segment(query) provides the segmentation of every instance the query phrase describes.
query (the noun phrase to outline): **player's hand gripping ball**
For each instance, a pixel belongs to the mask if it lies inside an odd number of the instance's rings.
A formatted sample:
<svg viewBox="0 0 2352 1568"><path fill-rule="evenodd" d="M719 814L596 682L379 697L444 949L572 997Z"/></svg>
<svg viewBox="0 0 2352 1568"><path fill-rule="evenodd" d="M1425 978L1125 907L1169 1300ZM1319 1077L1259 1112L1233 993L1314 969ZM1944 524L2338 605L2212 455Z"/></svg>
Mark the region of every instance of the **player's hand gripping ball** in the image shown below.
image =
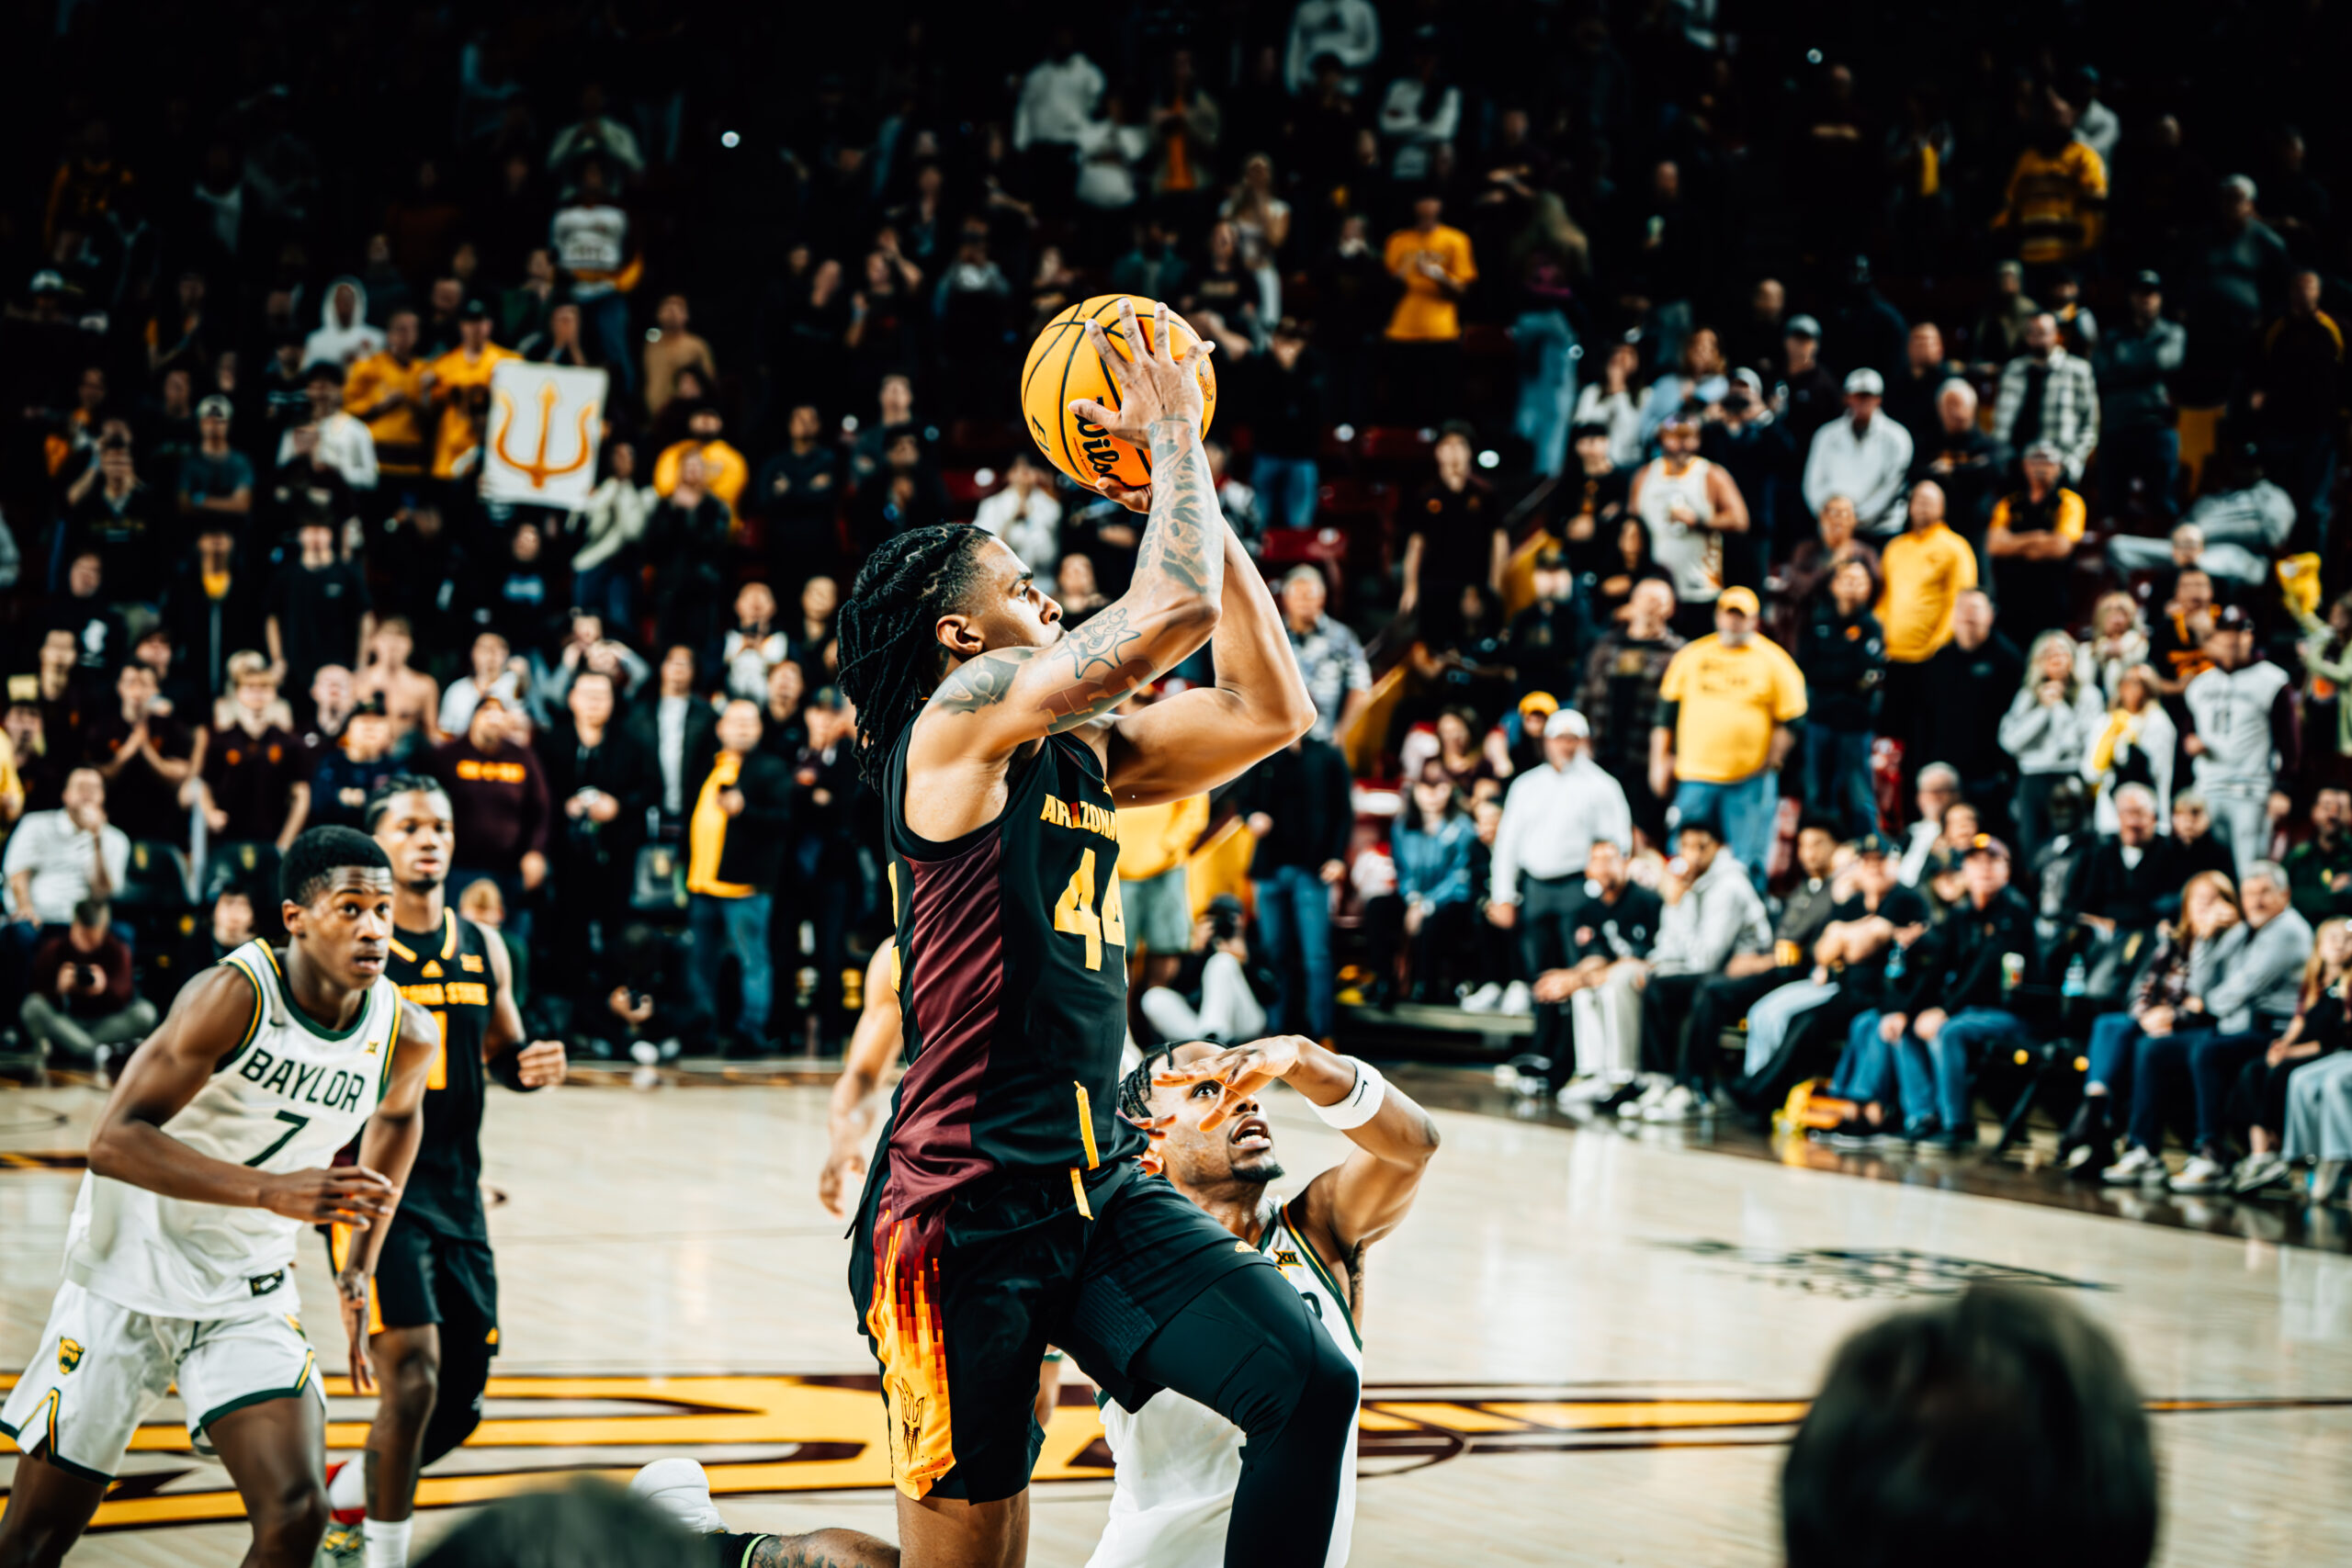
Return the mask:
<svg viewBox="0 0 2352 1568"><path fill-rule="evenodd" d="M1143 425L1127 406L1149 367L1134 366L1136 340L1156 360L1156 321L1165 313L1172 364L1197 376L1201 392L1200 426L1204 435L1214 416L1217 385L1208 349L1190 325L1159 302L1136 296L1106 295L1091 298L1059 313L1040 332L1024 362L1020 385L1023 422L1044 455L1061 472L1087 490L1099 491L1104 479L1126 490L1141 490L1151 479ZM1112 419L1091 418L1072 410L1072 403L1091 403ZM1122 361L1114 372L1105 367L1097 337ZM1172 415L1177 409L1160 405L1151 417Z"/></svg>

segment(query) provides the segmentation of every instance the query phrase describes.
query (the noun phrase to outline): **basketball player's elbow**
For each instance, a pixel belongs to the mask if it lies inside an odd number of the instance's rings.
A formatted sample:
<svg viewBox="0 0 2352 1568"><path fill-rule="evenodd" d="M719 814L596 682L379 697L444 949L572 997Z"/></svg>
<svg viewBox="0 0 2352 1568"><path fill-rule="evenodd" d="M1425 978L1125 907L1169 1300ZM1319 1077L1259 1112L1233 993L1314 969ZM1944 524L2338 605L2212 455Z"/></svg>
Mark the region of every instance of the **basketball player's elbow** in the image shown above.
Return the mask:
<svg viewBox="0 0 2352 1568"><path fill-rule="evenodd" d="M1263 705L1263 728L1273 743L1283 747L1308 732L1316 722L1317 713L1304 681L1294 671L1283 671L1271 685L1272 689Z"/></svg>

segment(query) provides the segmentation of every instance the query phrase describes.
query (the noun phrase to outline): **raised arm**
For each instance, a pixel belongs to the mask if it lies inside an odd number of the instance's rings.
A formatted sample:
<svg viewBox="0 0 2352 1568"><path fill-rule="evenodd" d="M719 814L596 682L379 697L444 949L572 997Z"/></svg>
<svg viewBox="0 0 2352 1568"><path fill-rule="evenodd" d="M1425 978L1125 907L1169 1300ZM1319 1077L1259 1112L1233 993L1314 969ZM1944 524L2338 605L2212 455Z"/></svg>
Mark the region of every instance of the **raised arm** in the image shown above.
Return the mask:
<svg viewBox="0 0 2352 1568"><path fill-rule="evenodd" d="M1355 1147L1342 1163L1311 1180L1299 1201L1309 1241L1328 1258L1351 1261L1366 1245L1393 1230L1409 1211L1440 1135L1430 1114L1369 1065L1297 1036L1277 1036L1218 1053L1154 1078L1160 1085L1193 1084L1214 1078L1226 1086L1222 1102L1201 1124L1205 1131L1250 1100L1265 1084L1280 1077L1318 1108L1327 1122L1341 1126ZM1368 1103L1371 1114L1357 1122Z"/></svg>
<svg viewBox="0 0 2352 1568"><path fill-rule="evenodd" d="M1070 405L1077 417L1149 451L1153 481L1130 590L1082 626L1047 646L984 651L969 624L951 633L970 642L970 650L940 684L917 723L913 742L918 767L974 759L1000 759L1047 735L1074 729L1107 715L1141 685L1191 656L1217 627L1227 558L1223 522L1199 434L1204 403L1198 374L1209 345L1200 343L1181 356L1170 351L1168 313L1163 304L1156 314L1152 345L1127 361L1113 349L1100 323L1088 322L1086 332L1117 391L1118 408L1082 399ZM1124 341L1140 345L1141 334L1130 303L1121 301ZM1104 481L1103 492L1141 510L1145 496ZM1023 579L1014 591L1035 592Z"/></svg>
<svg viewBox="0 0 2352 1568"><path fill-rule="evenodd" d="M842 1199L851 1179L863 1175L865 1168L865 1140L873 1125L871 1103L883 1077L903 1046L903 1029L898 993L893 984L895 942L886 942L869 964L865 978L864 1007L851 1041L842 1069L833 1089L829 1111L830 1153L820 1178L819 1200L836 1220L848 1217Z"/></svg>
<svg viewBox="0 0 2352 1568"><path fill-rule="evenodd" d="M1202 793L1232 779L1307 730L1315 723L1315 710L1271 592L1235 534L1219 520L1226 566L1221 615L1210 644L1216 684L1190 690L1114 720L1109 725L1105 778L1115 801L1122 806L1156 804Z"/></svg>

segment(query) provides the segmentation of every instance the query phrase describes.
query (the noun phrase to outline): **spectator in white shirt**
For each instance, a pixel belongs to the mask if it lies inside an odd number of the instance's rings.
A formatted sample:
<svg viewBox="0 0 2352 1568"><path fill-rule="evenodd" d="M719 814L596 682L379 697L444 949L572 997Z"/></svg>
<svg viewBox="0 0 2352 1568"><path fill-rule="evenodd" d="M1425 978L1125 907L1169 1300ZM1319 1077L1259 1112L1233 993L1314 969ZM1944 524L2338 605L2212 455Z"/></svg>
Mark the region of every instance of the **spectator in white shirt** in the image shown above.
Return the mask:
<svg viewBox="0 0 2352 1568"><path fill-rule="evenodd" d="M1579 390L1573 418L1573 425L1601 424L1608 429L1610 460L1620 468L1629 468L1642 461L1644 447L1641 434L1642 407L1634 390L1641 363L1639 347L1623 341L1612 347L1600 380L1587 382Z"/></svg>
<svg viewBox="0 0 2352 1568"><path fill-rule="evenodd" d="M1586 753L1589 727L1582 714L1564 707L1547 720L1544 736L1544 765L1523 772L1510 785L1494 846L1487 915L1496 926L1521 929L1522 945L1534 946L1533 930L1544 921L1565 919L1577 901L1593 842L1605 839L1630 852L1633 825L1629 804L1620 784Z"/></svg>
<svg viewBox="0 0 2352 1568"><path fill-rule="evenodd" d="M1412 67L1388 85L1379 113L1379 130L1394 149L1391 175L1399 182L1409 183L1427 179L1434 148L1453 141L1462 126L1462 96L1459 89L1445 80L1432 27L1416 38Z"/></svg>
<svg viewBox="0 0 2352 1568"><path fill-rule="evenodd" d="M127 834L108 823L105 810L105 781L96 769L81 768L69 774L62 788L62 808L25 815L8 840L0 864L0 881L5 881L9 919L0 930L0 989L20 997L34 953L41 940L70 926L75 905L87 898L109 899L127 876L130 847Z"/></svg>
<svg viewBox="0 0 2352 1568"><path fill-rule="evenodd" d="M1328 54L1340 66L1344 89L1351 97L1361 91L1360 73L1377 59L1381 43L1380 16L1369 0L1303 0L1295 12L1290 28L1284 66L1284 85L1293 96L1303 96L1315 89L1317 60Z"/></svg>
<svg viewBox="0 0 2352 1568"><path fill-rule="evenodd" d="M754 581L743 585L735 600L737 625L727 633L722 652L727 691L730 695L761 704L765 703L770 671L789 657L788 637L776 621L777 604L772 590L763 582Z"/></svg>
<svg viewBox="0 0 2352 1568"><path fill-rule="evenodd" d="M1943 813L1961 799L1962 782L1957 769L1941 762L1931 762L1918 772L1914 791L1918 818L1909 830L1899 864L1898 880L1903 886L1917 887L1925 874L1932 850L1943 833Z"/></svg>
<svg viewBox="0 0 2352 1568"><path fill-rule="evenodd" d="M1006 486L980 502L975 518L976 525L1001 538L1025 565L1039 572L1059 558L1058 526L1062 512L1041 465L1025 453L1015 456L1008 466Z"/></svg>
<svg viewBox="0 0 2352 1568"><path fill-rule="evenodd" d="M1847 415L1822 427L1814 437L1804 473L1803 491L1806 505L1816 516L1832 496L1843 494L1852 499L1865 533L1885 537L1902 533L1908 518L1906 479L1914 451L1912 436L1903 426L1882 413L1883 381L1877 370L1862 367L1849 374L1845 382Z"/></svg>
<svg viewBox="0 0 2352 1568"><path fill-rule="evenodd" d="M512 659L508 641L496 632L483 631L475 639L469 654L470 673L452 682L444 693L436 723L443 735L462 736L469 729L473 712L484 696L497 696L511 713L521 706L522 673L519 661Z"/></svg>
<svg viewBox="0 0 2352 1568"><path fill-rule="evenodd" d="M1039 144L1066 147L1076 144L1085 125L1091 120L1107 85L1103 73L1077 46L1074 30L1066 24L1054 28L1046 56L1025 77L1015 111L1012 145L1023 152Z"/></svg>
<svg viewBox="0 0 2352 1568"><path fill-rule="evenodd" d="M304 376L311 409L309 422L289 427L281 437L277 455L277 466L281 468L304 461L313 469L334 471L350 490L372 491L379 480L375 442L368 424L342 410L343 367L332 360L311 364Z"/></svg>

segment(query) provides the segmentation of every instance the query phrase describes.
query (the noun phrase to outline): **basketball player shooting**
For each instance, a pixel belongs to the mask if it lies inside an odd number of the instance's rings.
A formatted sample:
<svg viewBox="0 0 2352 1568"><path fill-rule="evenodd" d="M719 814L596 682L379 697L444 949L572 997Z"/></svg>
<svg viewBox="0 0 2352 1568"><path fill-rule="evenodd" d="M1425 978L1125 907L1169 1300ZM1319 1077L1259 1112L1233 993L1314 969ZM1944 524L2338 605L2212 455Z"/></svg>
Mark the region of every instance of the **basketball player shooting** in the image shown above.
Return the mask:
<svg viewBox="0 0 2352 1568"><path fill-rule="evenodd" d="M1009 1568L1026 1560L1028 1478L1042 1438L1031 1412L1040 1353L1055 1343L1129 1410L1170 1387L1223 1414L1249 1435L1225 1551L1228 1565L1319 1562L1328 1548L1358 1390L1354 1371L1272 1265L1138 1165L1144 1134L1115 1113L1114 1092L1125 1029L1125 925L1116 884L1117 807L1204 792L1286 744L1310 725L1313 712L1270 592L1218 512L1201 437L1200 348L1171 354L1164 306L1148 345L1125 301L1118 319L1131 362L1090 321L1086 334L1116 387L1116 408L1081 400L1070 412L1150 453L1152 482L1140 491L1104 482L1105 493L1147 514L1130 592L1072 633L1012 551L973 526L910 530L866 563L842 615L841 681L860 713L861 762L883 799L909 1065L853 1224L852 1295L882 1370L902 1550L918 1568ZM1208 643L1217 682L1113 718L1128 694Z"/></svg>
<svg viewBox="0 0 2352 1568"><path fill-rule="evenodd" d="M1335 1348L1361 1369L1364 1249L1402 1224L1440 1139L1428 1113L1367 1064L1293 1035L1222 1050L1207 1043L1181 1043L1147 1056L1121 1085L1121 1109L1132 1120L1155 1125L1153 1152L1174 1188L1243 1243L1265 1256L1309 1307ZM1212 1409L1164 1391L1136 1410L1106 1405L1102 1415L1116 1470L1109 1518L1088 1568L1215 1568L1223 1559L1228 1508L1243 1462L1244 1433ZM1276 1079L1285 1082L1356 1145L1343 1162L1317 1175L1286 1204L1268 1196L1285 1175L1258 1095ZM1347 1561L1354 1505L1355 1431L1351 1423L1329 1546L1321 1563L1338 1568Z"/></svg>
<svg viewBox="0 0 2352 1568"><path fill-rule="evenodd" d="M451 802L436 780L401 773L379 784L363 807L368 829L390 862L393 881L393 920L386 971L404 998L430 1010L443 1039L425 1086L422 1143L399 1211L383 1231L370 1323L370 1357L383 1387L361 1465L337 1464L328 1475L334 1514L322 1555L329 1564L403 1568L419 1471L459 1446L479 1424L491 1361L498 1350L497 1284L481 1191L481 1129L487 1083L492 1076L512 1090L527 1091L562 1082L568 1063L560 1041L526 1041L503 942L448 908L446 883L456 851ZM330 1230L329 1253L338 1268L355 1235Z"/></svg>
<svg viewBox="0 0 2352 1568"><path fill-rule="evenodd" d="M289 938L283 958L261 941L247 942L183 987L163 1024L136 1050L98 1117L67 1238L64 1272L39 1351L0 1413L0 1427L24 1450L0 1524L0 1563L56 1565L89 1524L143 1417L175 1383L195 1450L221 1459L238 1490L254 1531L248 1568L309 1568L329 1517L322 1472L326 1399L287 1282L304 1225L333 1222L361 1233L335 1278L356 1391L373 1393L366 1344L370 1274L420 1143L424 1083L440 1040L433 1019L401 997L384 973L392 925L392 876L383 851L358 831L333 826L302 833L281 860L282 918ZM359 1165L334 1169L327 1161L358 1134Z"/></svg>

